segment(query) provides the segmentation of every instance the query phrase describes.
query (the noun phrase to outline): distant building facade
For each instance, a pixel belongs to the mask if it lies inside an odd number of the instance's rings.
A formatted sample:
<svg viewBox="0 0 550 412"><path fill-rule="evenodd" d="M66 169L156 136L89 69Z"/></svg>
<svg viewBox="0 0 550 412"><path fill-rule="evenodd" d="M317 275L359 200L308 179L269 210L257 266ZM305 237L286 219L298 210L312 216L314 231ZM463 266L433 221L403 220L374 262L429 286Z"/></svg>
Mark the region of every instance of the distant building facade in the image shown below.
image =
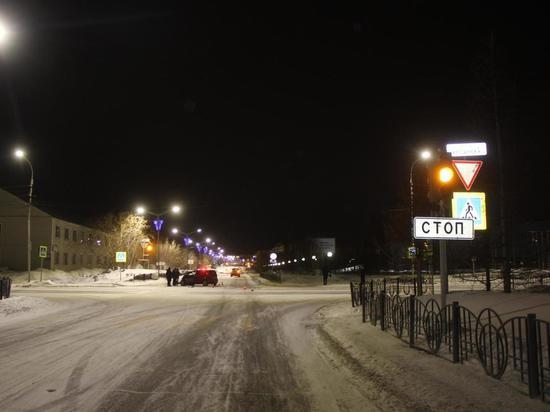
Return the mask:
<svg viewBox="0 0 550 412"><path fill-rule="evenodd" d="M39 246L47 246L48 255L43 262L43 267L49 269L73 270L84 267L106 267L109 261L101 232L85 226L59 219L33 206L31 210L31 269L40 268ZM27 226L28 204L14 195L0 188L0 268L8 268L14 270L27 270Z"/></svg>

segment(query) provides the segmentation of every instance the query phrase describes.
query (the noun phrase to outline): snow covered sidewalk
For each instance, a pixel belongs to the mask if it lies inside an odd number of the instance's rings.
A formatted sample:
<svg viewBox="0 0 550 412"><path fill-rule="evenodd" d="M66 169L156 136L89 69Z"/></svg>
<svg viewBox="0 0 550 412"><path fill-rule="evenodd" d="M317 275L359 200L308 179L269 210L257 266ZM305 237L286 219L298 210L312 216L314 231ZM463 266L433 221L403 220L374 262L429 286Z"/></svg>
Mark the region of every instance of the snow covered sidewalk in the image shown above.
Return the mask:
<svg viewBox="0 0 550 412"><path fill-rule="evenodd" d="M138 269L108 270L97 268L85 268L73 271L51 270L44 269L42 275L42 282L39 270L31 271L31 281L28 283L28 276L27 272L2 272L2 276L8 276L13 280L12 287L16 288L23 287L48 286L119 286L127 286L165 284L165 279L147 280L134 280L134 275L149 274L156 275L157 271L149 269Z"/></svg>
<svg viewBox="0 0 550 412"><path fill-rule="evenodd" d="M318 332L325 349L325 356L332 365L348 375L348 380L381 410L412 410L495 411L516 411L520 410L539 411L548 410L549 406L538 399L529 399L527 385L521 384L517 376L508 376L499 381L486 375L479 361L472 359L461 364L454 364L448 359L438 355L433 355L424 350L409 348L408 344L391 333L361 321L361 308L351 308L350 301L326 306L317 313L319 324ZM507 295L500 293L461 292L449 295L448 302L456 301L476 312L488 306L507 317L535 313L543 319L549 319L550 295L524 292Z"/></svg>

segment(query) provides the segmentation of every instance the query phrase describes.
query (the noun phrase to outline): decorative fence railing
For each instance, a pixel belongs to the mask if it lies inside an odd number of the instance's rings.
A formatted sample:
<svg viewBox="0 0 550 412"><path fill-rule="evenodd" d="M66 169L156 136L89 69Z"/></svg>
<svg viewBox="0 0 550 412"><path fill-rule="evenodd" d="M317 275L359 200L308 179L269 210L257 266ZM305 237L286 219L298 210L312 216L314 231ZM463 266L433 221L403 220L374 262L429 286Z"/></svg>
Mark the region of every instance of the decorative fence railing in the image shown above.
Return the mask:
<svg viewBox="0 0 550 412"><path fill-rule="evenodd" d="M366 283L350 282L351 301L353 307L362 307L362 321L377 325L409 343L409 347L423 347L432 353L451 357L454 363L462 363L474 358L478 359L488 376L499 379L507 372L518 375L521 382L528 384L530 398L540 397L544 402L550 394L550 323L536 318L536 314L530 314L526 317L515 317L504 321L494 310L487 308L476 314L456 301L442 308L433 297L424 302L415 296L408 287L403 287L402 283L379 280L372 280Z"/></svg>
<svg viewBox="0 0 550 412"><path fill-rule="evenodd" d="M0 279L0 300L1 300L5 298L9 298L11 293L11 284L12 282L11 278L7 277L3 277L1 278Z"/></svg>

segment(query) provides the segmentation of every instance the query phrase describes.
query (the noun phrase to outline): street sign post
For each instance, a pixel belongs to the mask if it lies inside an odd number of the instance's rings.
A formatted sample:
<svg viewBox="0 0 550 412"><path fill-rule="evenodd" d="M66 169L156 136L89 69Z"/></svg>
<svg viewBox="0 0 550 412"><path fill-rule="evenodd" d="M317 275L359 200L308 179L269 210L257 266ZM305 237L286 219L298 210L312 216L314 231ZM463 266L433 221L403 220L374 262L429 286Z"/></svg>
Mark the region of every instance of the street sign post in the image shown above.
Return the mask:
<svg viewBox="0 0 550 412"><path fill-rule="evenodd" d="M43 276L42 277L43 269L43 262L44 258L47 258L47 253L48 249L47 246L39 246L39 256L41 260L40 275L40 282L42 282Z"/></svg>
<svg viewBox="0 0 550 412"><path fill-rule="evenodd" d="M446 144L446 151L451 154L452 157L458 157L487 156L487 146L485 142L478 142L474 143L462 143Z"/></svg>
<svg viewBox="0 0 550 412"><path fill-rule="evenodd" d="M475 160L453 160L452 164L465 188L468 192L470 190L483 164L483 161Z"/></svg>
<svg viewBox="0 0 550 412"><path fill-rule="evenodd" d="M470 219L474 221L474 230L487 230L486 201L484 192L453 192L452 207L452 214L453 218L464 219Z"/></svg>
<svg viewBox="0 0 550 412"><path fill-rule="evenodd" d="M116 263L126 263L127 259L127 252L123 251L117 251L115 255L115 259ZM121 282L121 268L119 265L119 270L120 280Z"/></svg>
<svg viewBox="0 0 550 412"><path fill-rule="evenodd" d="M448 240L473 240L475 236L474 223L472 219L461 219L438 217L414 217L414 235L415 239Z"/></svg>

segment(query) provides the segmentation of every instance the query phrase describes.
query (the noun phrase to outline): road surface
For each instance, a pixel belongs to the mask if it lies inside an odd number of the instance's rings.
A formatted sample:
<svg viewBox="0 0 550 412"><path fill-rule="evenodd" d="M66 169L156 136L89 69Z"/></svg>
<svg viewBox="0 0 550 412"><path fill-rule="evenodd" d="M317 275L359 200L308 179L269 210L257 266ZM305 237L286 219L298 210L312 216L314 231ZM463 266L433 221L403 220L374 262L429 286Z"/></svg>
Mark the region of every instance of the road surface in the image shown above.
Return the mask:
<svg viewBox="0 0 550 412"><path fill-rule="evenodd" d="M56 303L62 309L36 318L3 324L0 339L0 409L7 411L39 410L44 411L173 411L305 411L366 410L375 409L346 380L339 369L332 365L319 338L313 314L323 306L348 299L348 289L344 286L296 288L260 287L254 277L245 274L242 279L231 279L223 273L219 287L167 287L158 285L143 287L68 287L16 289L14 296L29 296L45 298Z"/></svg>

